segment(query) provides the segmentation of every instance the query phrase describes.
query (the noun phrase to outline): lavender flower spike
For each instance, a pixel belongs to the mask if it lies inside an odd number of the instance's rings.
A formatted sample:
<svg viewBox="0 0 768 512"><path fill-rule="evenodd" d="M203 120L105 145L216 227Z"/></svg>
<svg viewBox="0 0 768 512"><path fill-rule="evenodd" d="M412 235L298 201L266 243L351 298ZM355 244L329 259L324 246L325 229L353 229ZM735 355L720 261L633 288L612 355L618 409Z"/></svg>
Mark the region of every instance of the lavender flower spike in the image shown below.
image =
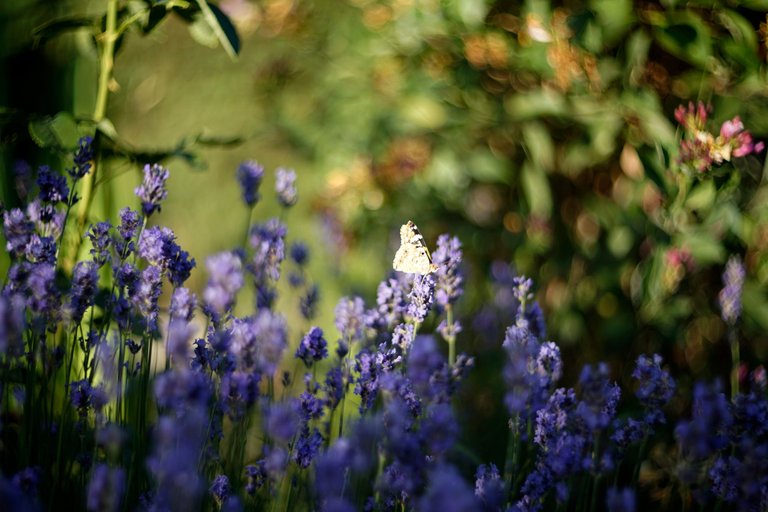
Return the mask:
<svg viewBox="0 0 768 512"><path fill-rule="evenodd" d="M741 314L742 306L742 291L745 278L745 268L739 256L731 256L728 261L722 277L724 288L720 291L718 299L721 310L721 315L724 321L729 325L733 326L738 320Z"/></svg>
<svg viewBox="0 0 768 512"><path fill-rule="evenodd" d="M285 207L291 207L297 202L298 198L297 191L295 186L296 174L294 170L278 168L276 172L276 181L275 188L280 204Z"/></svg>
<svg viewBox="0 0 768 512"><path fill-rule="evenodd" d="M258 190L263 178L264 172L264 167L260 164L254 161L244 161L239 166L237 170L237 178L242 189L243 199L248 206L253 207L259 201L260 197Z"/></svg>
<svg viewBox="0 0 768 512"><path fill-rule="evenodd" d="M150 165L148 163L144 168L144 178L142 184L136 188L134 192L142 200L142 210L145 215L149 216L156 211L160 211L160 204L167 196L167 191L165 187L165 183L169 176L169 170L157 164Z"/></svg>

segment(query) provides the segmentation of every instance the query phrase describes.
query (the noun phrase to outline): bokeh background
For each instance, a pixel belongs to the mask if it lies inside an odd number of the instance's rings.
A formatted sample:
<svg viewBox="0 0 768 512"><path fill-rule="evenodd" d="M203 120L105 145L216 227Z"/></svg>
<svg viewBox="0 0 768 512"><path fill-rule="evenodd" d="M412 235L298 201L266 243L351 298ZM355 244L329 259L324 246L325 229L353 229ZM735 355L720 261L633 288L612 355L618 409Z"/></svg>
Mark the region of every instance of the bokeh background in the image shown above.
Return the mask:
<svg viewBox="0 0 768 512"><path fill-rule="evenodd" d="M372 303L378 282L389 273L400 224L414 219L431 246L444 231L460 237L465 249L466 291L458 313L464 327L457 346L478 358L468 391L471 412L465 435L480 444L505 430L501 404L500 348L504 328L511 320L504 284L515 271L533 277L550 338L562 346L569 386L583 362L609 361L616 379L628 383L631 365L638 353L661 352L685 391L695 378L727 377L730 356L717 304L722 269L730 253L742 255L747 268L741 336L744 365L753 369L768 356L768 215L763 154L732 161L727 172L696 182L685 197L679 197L676 162L680 132L673 115L676 106L700 100L712 106L712 131L737 114L758 141L768 137L768 0L665 1L297 0L225 0L217 4L238 29L240 54L233 60L199 18L171 10L160 19L141 19L119 39L107 112L110 144L99 175L91 216L114 219L120 206L137 204L133 194L143 163L158 160L171 169L168 199L155 222L169 226L199 264L188 284L198 292L205 283L205 256L242 243L249 212L241 200L234 172L241 160L256 159L268 170L255 216L264 219L279 212L271 190L277 166L296 169L300 202L286 217L290 240L303 240L311 248L310 274L321 290L319 324L332 333L332 310L340 296L357 292ZM51 127L60 145L72 148L93 110L99 61L94 40L105 8L100 1L4 0L0 5L0 140L3 205L17 205L23 193L13 173L21 161L64 168L66 152L41 146L41 126ZM126 1L120 13L138 12L148 2ZM0 270L7 268L8 256L2 253Z"/></svg>

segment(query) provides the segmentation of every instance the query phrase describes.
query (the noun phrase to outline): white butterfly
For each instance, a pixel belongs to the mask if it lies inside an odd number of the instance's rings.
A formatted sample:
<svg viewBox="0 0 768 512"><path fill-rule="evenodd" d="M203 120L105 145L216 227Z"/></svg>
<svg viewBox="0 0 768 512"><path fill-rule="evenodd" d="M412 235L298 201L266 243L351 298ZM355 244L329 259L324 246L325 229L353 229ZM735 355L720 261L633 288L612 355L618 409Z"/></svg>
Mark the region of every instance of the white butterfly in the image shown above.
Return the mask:
<svg viewBox="0 0 768 512"><path fill-rule="evenodd" d="M430 254L423 237L414 223L410 220L400 228L400 234L401 244L395 255L393 262L393 268L398 271L417 274L424 275L434 272L438 269L437 265L433 264Z"/></svg>

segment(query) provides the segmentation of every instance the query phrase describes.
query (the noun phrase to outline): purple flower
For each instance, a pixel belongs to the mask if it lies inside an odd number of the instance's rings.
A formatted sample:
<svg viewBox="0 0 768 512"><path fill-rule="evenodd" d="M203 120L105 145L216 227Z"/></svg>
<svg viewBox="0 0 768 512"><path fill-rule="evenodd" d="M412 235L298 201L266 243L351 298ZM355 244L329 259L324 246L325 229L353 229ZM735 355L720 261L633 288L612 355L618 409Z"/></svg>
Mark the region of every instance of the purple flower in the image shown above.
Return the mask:
<svg viewBox="0 0 768 512"><path fill-rule="evenodd" d="M593 431L606 428L615 416L617 403L620 397L620 387L615 383L609 382L608 368L605 363L600 363L595 370L589 365L584 365L579 381L581 388L581 399L576 408L576 413L586 425L588 430Z"/></svg>
<svg viewBox="0 0 768 512"><path fill-rule="evenodd" d="M463 292L462 286L463 278L460 268L462 258L461 243L457 237L451 237L447 234L443 234L438 237L437 244L437 248L433 254L433 262L439 267L436 273L437 279L435 287L435 301L441 309L448 305L456 302Z"/></svg>
<svg viewBox="0 0 768 512"><path fill-rule="evenodd" d="M74 180L82 178L87 174L91 167L91 162L94 158L93 142L93 138L89 136L83 136L78 141L78 147L75 152L73 160L75 167L67 171Z"/></svg>
<svg viewBox="0 0 768 512"><path fill-rule="evenodd" d="M698 382L694 387L692 417L691 421L680 421L675 428L675 435L683 456L696 460L703 459L726 446L728 442L728 431L733 421L726 397L720 390L719 385L709 386Z"/></svg>
<svg viewBox="0 0 768 512"><path fill-rule="evenodd" d="M91 226L90 230L88 231L87 236L91 242L93 248L89 251L95 261L100 267L110 260L110 248L111 244L110 235L111 223L104 221Z"/></svg>
<svg viewBox="0 0 768 512"><path fill-rule="evenodd" d="M226 373L221 378L220 395L226 413L234 420L238 420L242 419L247 409L254 404L259 395L259 382L261 378L260 374L256 373L248 373L237 370Z"/></svg>
<svg viewBox="0 0 768 512"><path fill-rule="evenodd" d="M504 502L505 485L495 464L492 463L488 465L482 464L478 467L475 477L476 478L475 487L475 495L483 502L483 510L490 511L497 511L502 509Z"/></svg>
<svg viewBox="0 0 768 512"><path fill-rule="evenodd" d="M607 490L606 497L606 510L609 512L635 512L636 508L634 491L630 488L619 489L615 487L611 487Z"/></svg>
<svg viewBox="0 0 768 512"><path fill-rule="evenodd" d="M295 171L290 169L278 168L276 171L276 178L275 189L277 194L278 202L285 207L292 207L297 201L298 197L295 185L296 175Z"/></svg>
<svg viewBox="0 0 768 512"><path fill-rule="evenodd" d="M57 248L53 238L47 236L41 237L37 234L33 234L27 247L27 259L32 262L54 264L56 263L56 252Z"/></svg>
<svg viewBox="0 0 768 512"><path fill-rule="evenodd" d="M407 293L404 281L396 279L390 278L380 282L377 291L377 306L376 313L378 321L384 329L389 329L401 322L405 313L408 303L406 299Z"/></svg>
<svg viewBox="0 0 768 512"><path fill-rule="evenodd" d="M39 199L44 203L54 205L60 202L67 202L69 195L69 190L66 178L53 171L47 166L41 166L38 170L38 174L36 182L39 188Z"/></svg>
<svg viewBox="0 0 768 512"><path fill-rule="evenodd" d="M310 285L307 289L305 294L300 299L300 310L302 315L306 320L310 320L314 318L316 313L316 308L319 298L319 291L317 285Z"/></svg>
<svg viewBox="0 0 768 512"><path fill-rule="evenodd" d="M255 316L244 319L236 319L233 323L231 330L232 340L230 350L235 358L237 368L246 371L257 371L268 376L274 375L287 344L287 336L285 320L282 316L269 310L260 310Z"/></svg>
<svg viewBox="0 0 768 512"><path fill-rule="evenodd" d="M666 370L661 370L662 356L655 354L651 357L640 355L637 360L635 369L631 376L640 383L636 395L643 406L647 409L644 420L649 426L666 421L660 409L667 404L674 394L675 390L675 381Z"/></svg>
<svg viewBox="0 0 768 512"><path fill-rule="evenodd" d="M209 491L218 505L220 506L229 499L231 492L231 488L228 477L225 475L220 474L215 477L209 489Z"/></svg>
<svg viewBox="0 0 768 512"><path fill-rule="evenodd" d="M414 326L411 324L398 324L394 329L392 334L391 345L399 348L403 354L407 354L414 340Z"/></svg>
<svg viewBox="0 0 768 512"><path fill-rule="evenodd" d="M335 309L335 324L345 343L350 344L355 341L362 341L364 333L364 317L365 309L363 300L359 297L342 297L339 301Z"/></svg>
<svg viewBox="0 0 768 512"><path fill-rule="evenodd" d="M28 467L21 470L14 475L12 479L12 484L26 496L34 499L38 495L41 478L41 471L39 467Z"/></svg>
<svg viewBox="0 0 768 512"><path fill-rule="evenodd" d="M29 293L28 300L28 304L31 310L39 315L33 316L33 323L38 322L46 322L46 318L51 320L59 317L59 293L55 284L55 266L49 263L34 264L29 268L29 272L26 280L27 289ZM40 327L53 327L53 324L48 324Z"/></svg>
<svg viewBox="0 0 768 512"><path fill-rule="evenodd" d="M304 243L299 242L295 242L291 245L290 252L290 256L293 261L300 266L304 266L307 262L309 258L309 251L307 247Z"/></svg>
<svg viewBox="0 0 768 512"><path fill-rule="evenodd" d="M88 487L87 494L87 510L90 512L115 512L120 510L125 489L126 479L126 474L123 468L114 468L103 463L95 465Z"/></svg>
<svg viewBox="0 0 768 512"><path fill-rule="evenodd" d="M726 265L722 278L724 287L719 294L719 303L721 310L721 316L726 323L731 326L735 325L741 315L742 305L742 291L745 278L745 268L739 256L731 256Z"/></svg>
<svg viewBox="0 0 768 512"><path fill-rule="evenodd" d="M215 321L219 320L231 309L235 302L236 294L244 283L241 259L232 252L223 252L209 257L206 261L206 265L209 275L208 283L204 291L203 296L207 311L213 316Z"/></svg>
<svg viewBox="0 0 768 512"><path fill-rule="evenodd" d="M325 404L323 400L317 397L310 391L304 391L299 397L301 415L305 423L313 419L319 419L323 414L323 409Z"/></svg>
<svg viewBox="0 0 768 512"><path fill-rule="evenodd" d="M71 321L75 324L79 324L87 308L93 305L97 289L98 281L98 277L97 264L92 261L79 261L73 270L72 285L70 296L69 310Z"/></svg>
<svg viewBox="0 0 768 512"><path fill-rule="evenodd" d="M140 223L140 217L138 212L127 207L120 210L119 215L121 222L118 231L123 241L127 242L135 237Z"/></svg>
<svg viewBox="0 0 768 512"><path fill-rule="evenodd" d="M139 315L143 320L145 326L149 331L153 331L157 330L158 303L162 290L162 276L160 268L150 265L140 273L137 287L134 295L130 298Z"/></svg>
<svg viewBox="0 0 768 512"><path fill-rule="evenodd" d="M187 322L191 321L194 314L194 310L197 305L197 299L195 294L185 287L179 287L174 289L171 299L169 311L171 319L182 319Z"/></svg>
<svg viewBox="0 0 768 512"><path fill-rule="evenodd" d="M294 452L293 459L300 468L307 468L317 455L324 439L320 433L315 427L310 434L309 428L305 428L299 437L294 448Z"/></svg>
<svg viewBox="0 0 768 512"><path fill-rule="evenodd" d="M419 501L418 510L425 512L461 512L479 509L479 504L472 490L461 477L456 469L448 465L442 465L431 471L428 485L424 495Z"/></svg>
<svg viewBox="0 0 768 512"><path fill-rule="evenodd" d="M321 360L328 356L327 347L327 343L323 336L323 331L318 327L312 327L302 340L296 352L295 357L302 360L308 368L312 366L313 362Z"/></svg>
<svg viewBox="0 0 768 512"><path fill-rule="evenodd" d="M167 191L165 187L165 183L169 176L169 170L157 164L150 165L148 164L143 168L144 176L142 184L135 189L134 193L142 202L142 210L145 216L149 216L156 211L161 211L160 203L167 197Z"/></svg>
<svg viewBox="0 0 768 512"><path fill-rule="evenodd" d="M157 376L154 382L154 393L158 408L162 410L182 414L191 408L204 409L208 404L212 395L212 383L207 374L189 370L182 364L180 368L165 372Z"/></svg>
<svg viewBox="0 0 768 512"><path fill-rule="evenodd" d="M344 381L343 374L340 368L336 367L329 370L326 374L325 382L323 388L326 398L325 402L329 409L334 410L341 400L344 394Z"/></svg>
<svg viewBox="0 0 768 512"><path fill-rule="evenodd" d="M265 428L266 433L274 440L286 442L291 440L298 432L301 422L301 418L299 412L299 403L292 398L289 402L272 404L266 411L265 415L266 419Z"/></svg>
<svg viewBox="0 0 768 512"><path fill-rule="evenodd" d="M245 471L247 479L246 487L246 491L249 495L253 495L256 491L262 487L267 480L268 477L266 472L264 460L260 460L255 464L246 466Z"/></svg>
<svg viewBox="0 0 768 512"><path fill-rule="evenodd" d="M24 256L27 246L34 231L34 225L27 217L22 210L16 208L4 212L3 224L6 241L6 249L13 257L18 258Z"/></svg>
<svg viewBox="0 0 768 512"><path fill-rule="evenodd" d="M264 174L264 167L255 161L244 161L239 166L237 170L237 178L242 189L243 199L248 206L253 207L259 201L260 197L258 190Z"/></svg>
<svg viewBox="0 0 768 512"><path fill-rule="evenodd" d="M408 305L405 312L405 318L409 321L415 323L419 323L423 322L430 310L433 302L434 296L435 281L431 275L419 276L414 276L413 286L408 297Z"/></svg>
<svg viewBox="0 0 768 512"><path fill-rule="evenodd" d="M156 510L195 510L199 508L204 488L204 481L197 471L209 421L208 413L205 408L190 406L171 415L160 417L153 433L154 442L152 452L147 460L147 469L155 484L155 492L152 498L151 509Z"/></svg>
<svg viewBox="0 0 768 512"><path fill-rule="evenodd" d="M264 283L268 280L277 281L280 276L280 266L285 256L285 237L287 233L286 227L277 219L271 219L262 225L255 225L251 228L249 241L253 254L248 269L252 272L258 283Z"/></svg>
<svg viewBox="0 0 768 512"><path fill-rule="evenodd" d="M175 286L181 286L189 276L196 263L194 259L190 259L188 253L182 250L176 242L173 231L165 227L151 227L143 232L140 239L138 254L152 264L168 272L169 281Z"/></svg>
<svg viewBox="0 0 768 512"><path fill-rule="evenodd" d="M72 404L78 411L81 416L85 416L92 405L93 388L87 379L83 379L81 380L70 382L70 400Z"/></svg>
<svg viewBox="0 0 768 512"><path fill-rule="evenodd" d="M7 354L14 357L20 355L23 351L23 335L25 324L25 302L21 295L7 292L2 292L0 295L0 354Z"/></svg>

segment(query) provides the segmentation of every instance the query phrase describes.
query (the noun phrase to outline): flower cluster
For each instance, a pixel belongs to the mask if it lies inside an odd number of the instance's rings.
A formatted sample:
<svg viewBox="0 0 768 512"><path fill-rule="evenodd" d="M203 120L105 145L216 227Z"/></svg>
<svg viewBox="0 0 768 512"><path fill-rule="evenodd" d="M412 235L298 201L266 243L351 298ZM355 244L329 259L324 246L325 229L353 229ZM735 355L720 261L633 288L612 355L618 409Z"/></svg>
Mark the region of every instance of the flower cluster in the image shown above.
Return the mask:
<svg viewBox="0 0 768 512"><path fill-rule="evenodd" d="M687 107L681 105L675 111L675 118L685 132L680 148L679 162L683 168L689 170L695 174L700 174L711 170L713 166L752 154L759 154L765 147L763 142L755 143L738 116L724 122L721 126L717 136L706 130L706 125L711 108L699 101L695 106L692 101Z"/></svg>

